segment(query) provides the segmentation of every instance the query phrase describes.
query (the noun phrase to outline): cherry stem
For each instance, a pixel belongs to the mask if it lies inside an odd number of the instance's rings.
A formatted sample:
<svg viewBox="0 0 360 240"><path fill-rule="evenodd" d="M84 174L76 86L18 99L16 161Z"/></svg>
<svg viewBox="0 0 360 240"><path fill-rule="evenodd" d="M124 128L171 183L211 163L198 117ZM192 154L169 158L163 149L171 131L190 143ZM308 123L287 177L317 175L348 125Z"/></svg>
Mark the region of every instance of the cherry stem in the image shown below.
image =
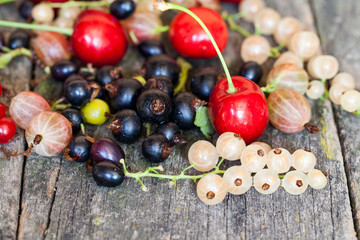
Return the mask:
<svg viewBox="0 0 360 240"><path fill-rule="evenodd" d="M0 26L10 27L26 29L35 30L40 30L47 31L56 32L67 35L71 36L73 33L73 29L69 28L65 28L52 26L42 25L34 24L22 23L18 22L6 21L0 20Z"/></svg>
<svg viewBox="0 0 360 240"><path fill-rule="evenodd" d="M242 35L242 36L247 37L251 36L251 34L246 30L235 23L234 19L235 19L239 18L237 14L232 15L228 15L227 12L224 12L222 15L223 18L228 22L229 26L230 29L236 31Z"/></svg>
<svg viewBox="0 0 360 240"><path fill-rule="evenodd" d="M69 2L59 3L45 3L54 8L58 8L75 7L90 7L107 6L111 4L112 3L105 1L95 1L91 2L85 1L67 1Z"/></svg>
<svg viewBox="0 0 360 240"><path fill-rule="evenodd" d="M231 94L236 92L236 88L235 88L231 78L230 74L223 56L215 40L209 30L203 22L198 16L188 9L179 5L165 2L163 1L158 1L154 0L153 3L155 8L157 8L162 11L168 10L171 9L178 10L184 12L188 14L196 20L200 25L208 36L210 40L216 51L224 70L228 83L228 88L227 92Z"/></svg>
<svg viewBox="0 0 360 240"><path fill-rule="evenodd" d="M167 32L168 31L170 27L167 25L163 26L160 26L154 29L153 33L155 34L160 33Z"/></svg>
<svg viewBox="0 0 360 240"><path fill-rule="evenodd" d="M195 166L191 165L182 170L179 175L160 174L156 171L153 170L156 168L151 167L146 169L145 171L141 171L134 173L128 172L124 159L121 159L120 162L122 164L124 173L126 177L133 178L137 181L142 185L142 190L147 189L141 180L141 178L148 177L152 177L162 179L168 179L175 183L176 183L177 180L184 179L189 179L196 180L201 178L209 174L223 174L226 170L222 170L216 169L210 172L198 175L184 175L185 171ZM158 169L163 170L162 166L160 166L155 169Z"/></svg>
<svg viewBox="0 0 360 240"><path fill-rule="evenodd" d="M185 91L185 86L187 81L188 75L188 71L192 68L191 64L186 61L186 60L182 58L178 58L177 61L177 62L181 69L181 71L178 85L176 87L174 90L174 95L175 95L181 92Z"/></svg>

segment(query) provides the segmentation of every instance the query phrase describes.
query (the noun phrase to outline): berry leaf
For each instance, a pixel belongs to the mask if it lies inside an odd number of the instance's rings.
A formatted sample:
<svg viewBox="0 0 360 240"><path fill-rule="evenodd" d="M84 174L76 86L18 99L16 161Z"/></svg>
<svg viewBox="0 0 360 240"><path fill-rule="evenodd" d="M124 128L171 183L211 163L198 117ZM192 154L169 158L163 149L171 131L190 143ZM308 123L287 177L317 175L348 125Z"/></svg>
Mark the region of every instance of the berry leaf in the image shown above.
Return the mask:
<svg viewBox="0 0 360 240"><path fill-rule="evenodd" d="M208 108L204 106L201 106L196 110L196 114L194 124L198 127L199 127L204 136L209 139L214 132L215 132L212 124L208 116Z"/></svg>

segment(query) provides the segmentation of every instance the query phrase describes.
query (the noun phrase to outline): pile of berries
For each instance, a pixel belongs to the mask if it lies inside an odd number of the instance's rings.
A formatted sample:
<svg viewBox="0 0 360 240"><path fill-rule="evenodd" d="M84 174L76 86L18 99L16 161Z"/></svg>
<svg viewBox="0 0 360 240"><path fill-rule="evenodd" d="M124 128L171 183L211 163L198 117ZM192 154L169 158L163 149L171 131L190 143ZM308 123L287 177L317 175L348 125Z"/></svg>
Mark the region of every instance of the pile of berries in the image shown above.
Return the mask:
<svg viewBox="0 0 360 240"><path fill-rule="evenodd" d="M7 110L6 106L2 103L0 101L0 143L3 144L8 143L14 138L16 131L16 125L13 119L7 116L6 114ZM0 83L0 97L2 93L2 86Z"/></svg>

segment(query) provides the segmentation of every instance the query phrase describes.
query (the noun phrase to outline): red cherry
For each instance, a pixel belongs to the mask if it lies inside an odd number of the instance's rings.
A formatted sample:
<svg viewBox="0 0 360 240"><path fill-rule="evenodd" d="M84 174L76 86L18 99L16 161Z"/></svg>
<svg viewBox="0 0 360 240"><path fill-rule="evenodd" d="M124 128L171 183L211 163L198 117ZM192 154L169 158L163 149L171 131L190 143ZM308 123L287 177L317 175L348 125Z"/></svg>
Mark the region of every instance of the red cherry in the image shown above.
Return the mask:
<svg viewBox="0 0 360 240"><path fill-rule="evenodd" d="M6 112L7 110L4 104L2 103L0 103L0 118L2 118L6 116ZM1 94L1 90L0 92Z"/></svg>
<svg viewBox="0 0 360 240"><path fill-rule="evenodd" d="M4 117L0 119L0 143L2 143L2 144L10 142L14 137L16 132L16 125L14 121L9 117Z"/></svg>
<svg viewBox="0 0 360 240"><path fill-rule="evenodd" d="M215 49L206 33L202 28L199 23L194 20L191 16L186 13L182 12L175 17L170 26L169 35L172 45L182 56L193 58L211 58L217 56ZM226 47L228 36L228 30L225 22L215 10L203 7L194 7L189 9L201 19L207 27L213 36L221 52Z"/></svg>
<svg viewBox="0 0 360 240"><path fill-rule="evenodd" d="M237 92L231 94L227 92L228 86L227 78L225 78L218 82L211 93L208 104L209 108L209 116L217 133L221 134L225 132L234 132L241 135L245 142L248 144L259 138L264 131L269 121L269 115L265 96L258 85L243 77L233 75L232 80Z"/></svg>
<svg viewBox="0 0 360 240"><path fill-rule="evenodd" d="M75 26L73 34L71 37L71 46L75 56L76 56L82 61L86 63L91 63L95 66L113 65L120 61L126 52L127 46L127 41L122 27L118 21L112 16L110 14L94 10L89 13L84 13L78 20Z"/></svg>
<svg viewBox="0 0 360 240"><path fill-rule="evenodd" d="M0 96L2 92L2 85L0 83Z"/></svg>

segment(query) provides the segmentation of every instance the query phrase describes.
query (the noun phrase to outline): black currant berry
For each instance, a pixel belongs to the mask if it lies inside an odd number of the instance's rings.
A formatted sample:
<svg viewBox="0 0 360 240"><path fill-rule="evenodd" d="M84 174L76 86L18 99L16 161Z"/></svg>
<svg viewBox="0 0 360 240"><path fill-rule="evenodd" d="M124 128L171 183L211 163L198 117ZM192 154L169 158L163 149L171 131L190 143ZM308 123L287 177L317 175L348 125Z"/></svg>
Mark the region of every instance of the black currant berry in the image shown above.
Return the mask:
<svg viewBox="0 0 360 240"><path fill-rule="evenodd" d="M152 40L145 40L147 41L142 41L138 46L139 51L145 58L149 58L151 56L159 54L163 54L165 53L165 49L163 45L160 41Z"/></svg>
<svg viewBox="0 0 360 240"><path fill-rule="evenodd" d="M208 101L210 95L214 87L219 79L221 73L215 68L207 67L209 68L204 68L197 71L193 76L191 80L191 91L202 100Z"/></svg>
<svg viewBox="0 0 360 240"><path fill-rule="evenodd" d="M86 162L90 157L90 152L92 144L91 140L90 140L85 136L81 135L73 138L72 139L67 147L64 151L65 158L68 160L80 162Z"/></svg>
<svg viewBox="0 0 360 240"><path fill-rule="evenodd" d="M8 45L8 46L10 49L14 49L21 48L21 47L28 48L29 46L30 40L30 36L28 32L23 30L17 30L13 32L12 32L9 38Z"/></svg>
<svg viewBox="0 0 360 240"><path fill-rule="evenodd" d="M149 89L156 88L161 90L168 94L171 98L173 96L174 92L174 87L171 80L167 77L163 76L156 76L147 80L145 85L144 86L144 90Z"/></svg>
<svg viewBox="0 0 360 240"><path fill-rule="evenodd" d="M106 127L110 129L111 129L113 134L118 141L126 143L132 143L136 141L140 136L141 135L142 121L134 110L127 109L123 110L122 110L115 114L115 118L111 124Z"/></svg>
<svg viewBox="0 0 360 240"><path fill-rule="evenodd" d="M168 120L169 115L170 116L172 108L171 99L167 93L155 88L153 89L146 90L142 92L137 101L137 112L140 118L145 122L160 124Z"/></svg>
<svg viewBox="0 0 360 240"><path fill-rule="evenodd" d="M188 142L180 137L180 130L177 124L173 122L166 122L168 123L161 124L157 130L157 133L163 134L168 140L172 145L181 144L185 144Z"/></svg>
<svg viewBox="0 0 360 240"><path fill-rule="evenodd" d="M125 19L131 16L135 10L136 6L136 3L132 0L115 0L110 6L110 13L118 19L121 20Z"/></svg>
<svg viewBox="0 0 360 240"><path fill-rule="evenodd" d="M196 114L196 109L201 106L205 105L205 102L200 100L193 94L189 92L185 92L177 94L173 100L173 110L171 116L171 120L177 124L180 128L181 129L187 130L191 129L195 127L194 123Z"/></svg>
<svg viewBox="0 0 360 240"><path fill-rule="evenodd" d="M78 78L74 78L74 79L65 82L64 87L64 96L67 101L71 104L75 106L81 106L83 105L90 100L92 93L92 88L85 79Z"/></svg>
<svg viewBox="0 0 360 240"><path fill-rule="evenodd" d="M117 79L122 78L121 68L120 67L106 66L102 66L96 73L96 81L103 86L112 82L116 80Z"/></svg>
<svg viewBox="0 0 360 240"><path fill-rule="evenodd" d="M92 144L91 151L91 158L96 164L104 161L108 161L111 162L117 166L121 166L120 160L125 158L125 154L122 148L116 143L112 140L108 138L101 138Z"/></svg>
<svg viewBox="0 0 360 240"><path fill-rule="evenodd" d="M167 138L164 135L160 134L152 134L145 139L142 144L142 151L143 155L146 159L148 161L152 163L158 163L163 161L167 159L171 152L173 148L171 147L169 142Z"/></svg>
<svg viewBox="0 0 360 240"><path fill-rule="evenodd" d="M55 63L51 68L51 74L54 79L60 81L64 81L70 76L78 72L79 70L79 66L76 64L68 60L60 60L56 62Z"/></svg>
<svg viewBox="0 0 360 240"><path fill-rule="evenodd" d="M105 89L109 91L110 100L110 104L113 110L114 111L118 111L124 109L135 109L136 107L136 102L138 97L141 93L143 87L142 86L139 82L138 80L131 78L122 78L124 79L119 79L112 83L105 86Z"/></svg>
<svg viewBox="0 0 360 240"><path fill-rule="evenodd" d="M80 130L81 126L81 123L83 123L83 119L80 110L74 107L68 107L70 108L65 108L62 113L63 116L67 118L72 125L72 132L75 133Z"/></svg>
<svg viewBox="0 0 360 240"><path fill-rule="evenodd" d="M163 54L159 54L149 57L147 60L144 64L143 69L145 73L145 78L147 79L151 78L155 76L165 76L171 79L172 82L175 87L178 82L180 73L180 68L174 59L173 60L170 56Z"/></svg>
<svg viewBox="0 0 360 240"><path fill-rule="evenodd" d="M18 9L18 11L22 18L24 18L26 20L30 18L31 17L31 13L34 6L34 3L30 1L25 0L27 1L22 1L19 6Z"/></svg>
<svg viewBox="0 0 360 240"><path fill-rule="evenodd" d="M258 85L262 77L263 72L261 67L258 63L250 61L248 62L246 62L241 66L239 75L245 77L250 80L256 83Z"/></svg>
<svg viewBox="0 0 360 240"><path fill-rule="evenodd" d="M115 165L110 162L102 162L97 164L93 167L92 174L92 175L96 183L100 186L111 187L115 187L119 185L124 181L125 177L125 175L121 167L119 167Z"/></svg>

